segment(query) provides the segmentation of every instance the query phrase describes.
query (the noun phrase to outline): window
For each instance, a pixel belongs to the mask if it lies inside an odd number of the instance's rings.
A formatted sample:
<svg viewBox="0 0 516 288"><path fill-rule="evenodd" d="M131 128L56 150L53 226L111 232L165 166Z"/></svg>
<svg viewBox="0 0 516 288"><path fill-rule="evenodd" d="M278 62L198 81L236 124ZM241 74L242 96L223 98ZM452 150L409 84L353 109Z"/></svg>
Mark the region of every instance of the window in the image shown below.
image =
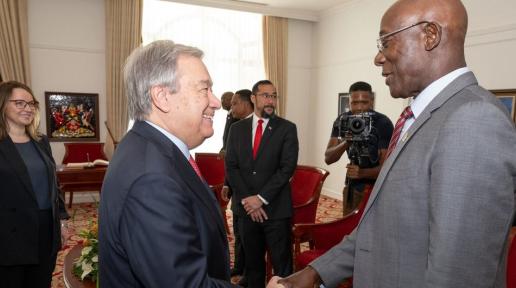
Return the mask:
<svg viewBox="0 0 516 288"><path fill-rule="evenodd" d="M213 89L216 96L220 97L225 91L236 91L242 89L251 89L253 84L259 80L264 79L265 75L263 60L262 21L262 16L258 14L184 4L165 1L144 0L142 31L143 43L147 44L153 41L163 39L169 39L175 42L200 48L205 54L203 60L209 71L214 83ZM214 123L215 134L193 151L212 152L218 152L222 146L222 138L225 122L226 111L222 109L216 112Z"/></svg>

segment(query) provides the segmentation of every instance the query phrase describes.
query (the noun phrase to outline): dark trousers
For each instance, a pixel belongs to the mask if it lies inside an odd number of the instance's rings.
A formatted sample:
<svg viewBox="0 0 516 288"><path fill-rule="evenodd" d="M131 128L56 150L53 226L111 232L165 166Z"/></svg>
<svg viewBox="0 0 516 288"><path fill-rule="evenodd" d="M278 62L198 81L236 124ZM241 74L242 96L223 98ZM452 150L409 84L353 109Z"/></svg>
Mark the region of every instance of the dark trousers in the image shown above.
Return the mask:
<svg viewBox="0 0 516 288"><path fill-rule="evenodd" d="M269 249L271 256L274 274L284 278L292 273L293 268L291 233L291 218L267 220L263 223L253 222L249 216L242 216L240 219L240 230L244 247L245 257L245 275L248 281L248 288L264 288L266 283L265 274L265 255L266 249Z"/></svg>
<svg viewBox="0 0 516 288"><path fill-rule="evenodd" d="M243 275L245 268L245 254L243 249L243 245L241 239L240 231L239 226L240 217L234 213L233 214L233 230L235 239L234 246L234 256L235 258L234 263L234 267L233 269L239 273L237 274Z"/></svg>
<svg viewBox="0 0 516 288"><path fill-rule="evenodd" d="M52 234L53 226L51 209L47 210L41 210L39 214L39 263L31 265L0 266L0 277L1 287L6 288L50 288L52 277L52 273L55 267L57 253L52 253L52 243L53 239ZM8 249L8 247L3 247L0 249Z"/></svg>

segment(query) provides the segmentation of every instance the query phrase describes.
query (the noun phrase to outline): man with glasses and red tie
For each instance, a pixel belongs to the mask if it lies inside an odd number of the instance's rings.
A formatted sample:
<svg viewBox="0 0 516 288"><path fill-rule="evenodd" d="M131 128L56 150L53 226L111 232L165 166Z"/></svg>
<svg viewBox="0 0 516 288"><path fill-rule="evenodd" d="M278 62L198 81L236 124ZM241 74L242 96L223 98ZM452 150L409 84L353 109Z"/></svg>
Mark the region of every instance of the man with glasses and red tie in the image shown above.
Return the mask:
<svg viewBox="0 0 516 288"><path fill-rule="evenodd" d="M516 159L516 131L512 120L503 106L491 93L481 87L466 64L464 50L468 19L466 10L460 0L400 0L391 6L382 18L378 48L374 63L381 68L392 97L415 100L401 114L396 124L385 161L358 226L351 234L303 270L283 280L272 279L270 287L311 287L322 282L326 287L335 287L344 279L353 276L353 288L396 287L406 288L423 287L458 288L463 287L505 287L508 237L515 207Z"/></svg>
<svg viewBox="0 0 516 288"><path fill-rule="evenodd" d="M239 121L232 125L230 131L226 148L226 175L233 192L233 201L239 204L234 211L239 216L239 227L244 248L246 276L249 288L257 287L261 288L265 286L265 253L267 248L271 254L274 274L284 277L292 273L291 219L293 212L289 180L292 176L297 165L298 153L298 142L296 126L291 122L275 115L278 96L274 85L268 80L262 80L253 85L251 99L254 105L254 116Z"/></svg>

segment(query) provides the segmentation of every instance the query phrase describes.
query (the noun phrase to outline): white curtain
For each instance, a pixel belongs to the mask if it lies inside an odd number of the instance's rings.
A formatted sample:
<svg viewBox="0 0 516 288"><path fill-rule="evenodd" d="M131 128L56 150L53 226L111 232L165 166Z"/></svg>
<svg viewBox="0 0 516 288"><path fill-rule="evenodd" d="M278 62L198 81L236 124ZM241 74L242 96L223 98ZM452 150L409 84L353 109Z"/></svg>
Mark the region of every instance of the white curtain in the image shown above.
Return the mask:
<svg viewBox="0 0 516 288"><path fill-rule="evenodd" d="M226 91L234 92L241 89L251 89L253 84L265 78L263 59L262 16L258 14L183 4L165 1L145 0L142 29L143 44L162 39L168 39L178 43L197 47L204 51L205 55L203 59L214 82L213 91L219 97ZM216 113L214 124L215 132L214 136L204 142L196 151L211 152L218 152L222 146L222 137L225 121L226 111L220 110Z"/></svg>

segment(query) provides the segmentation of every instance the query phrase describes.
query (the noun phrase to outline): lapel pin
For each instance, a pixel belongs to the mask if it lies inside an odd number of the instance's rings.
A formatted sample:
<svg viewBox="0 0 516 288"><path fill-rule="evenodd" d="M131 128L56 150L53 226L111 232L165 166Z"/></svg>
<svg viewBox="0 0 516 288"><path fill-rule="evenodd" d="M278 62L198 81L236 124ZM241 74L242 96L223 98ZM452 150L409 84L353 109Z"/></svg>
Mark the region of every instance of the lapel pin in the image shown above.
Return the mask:
<svg viewBox="0 0 516 288"><path fill-rule="evenodd" d="M272 130L272 127L269 126L268 129L271 130Z"/></svg>
<svg viewBox="0 0 516 288"><path fill-rule="evenodd" d="M409 133L405 133L402 139L403 143L404 142L409 138Z"/></svg>

